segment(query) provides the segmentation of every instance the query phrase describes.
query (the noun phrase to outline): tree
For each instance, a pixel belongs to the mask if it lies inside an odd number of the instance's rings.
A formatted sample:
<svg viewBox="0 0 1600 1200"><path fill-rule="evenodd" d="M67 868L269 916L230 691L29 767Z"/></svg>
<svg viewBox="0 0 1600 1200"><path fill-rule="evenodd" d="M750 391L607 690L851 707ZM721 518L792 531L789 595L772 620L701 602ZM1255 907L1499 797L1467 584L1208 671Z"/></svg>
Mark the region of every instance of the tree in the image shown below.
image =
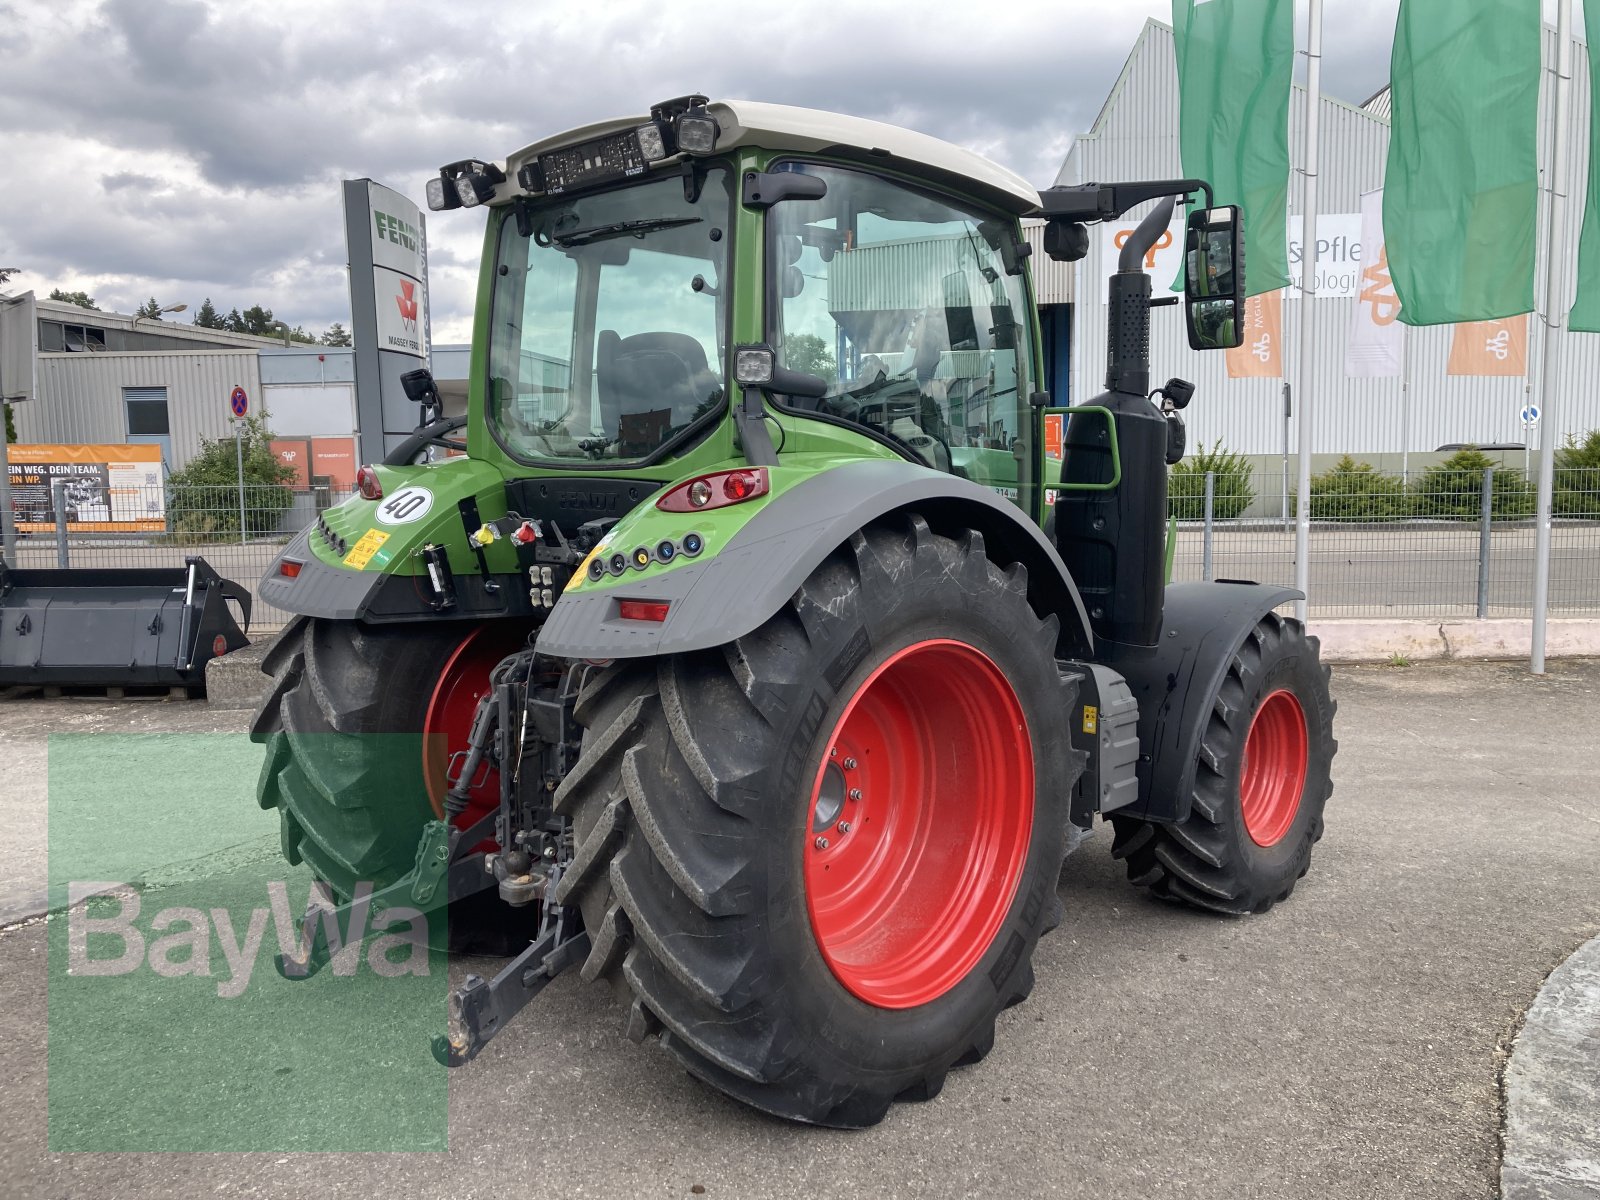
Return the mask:
<svg viewBox="0 0 1600 1200"><path fill-rule="evenodd" d="M338 322L333 322L320 338L321 344L332 347L350 347L352 343L351 334Z"/></svg>
<svg viewBox="0 0 1600 1200"><path fill-rule="evenodd" d="M194 323L196 327L215 329L222 329L226 328L224 320L214 307L210 298L206 297L195 316Z"/></svg>
<svg viewBox="0 0 1600 1200"><path fill-rule="evenodd" d="M213 440L201 434L201 448L183 469L169 475L169 518L173 532L206 537L239 533L240 473L235 440L231 437ZM270 444L271 437L264 414L246 418L241 433L247 531L260 534L277 532L282 513L292 505L293 493L288 485L295 479L294 470L274 456Z"/></svg>
<svg viewBox="0 0 1600 1200"><path fill-rule="evenodd" d="M273 331L274 318L272 310L257 304L245 310L242 314L243 332L260 336L270 336Z"/></svg>
<svg viewBox="0 0 1600 1200"><path fill-rule="evenodd" d="M786 338L784 348L784 362L789 369L812 374L830 382L837 378L837 369L834 356L821 336L810 334L791 334Z"/></svg>
<svg viewBox="0 0 1600 1200"><path fill-rule="evenodd" d="M313 345L317 343L317 339L305 330L302 326L297 324L289 332L289 337L291 341L298 343L311 344Z"/></svg>
<svg viewBox="0 0 1600 1200"><path fill-rule="evenodd" d="M1567 445L1556 450L1553 480L1553 511L1559 515L1593 517L1600 516L1600 430L1591 430L1581 443L1568 434Z"/></svg>
<svg viewBox="0 0 1600 1200"><path fill-rule="evenodd" d="M60 289L53 289L50 294L49 299L55 301L76 305L87 309L99 311L94 299L90 297L83 291L66 292Z"/></svg>
<svg viewBox="0 0 1600 1200"><path fill-rule="evenodd" d="M162 320L162 307L158 300L152 296L135 310L134 315L136 319L146 319L158 321Z"/></svg>
<svg viewBox="0 0 1600 1200"><path fill-rule="evenodd" d="M19 439L15 427L13 410L11 404L2 404L0 408L4 409L4 419L5 439L8 444L14 443Z"/></svg>
<svg viewBox="0 0 1600 1200"><path fill-rule="evenodd" d="M0 268L0 285L6 284L12 276L19 273L20 268Z"/></svg>
<svg viewBox="0 0 1600 1200"><path fill-rule="evenodd" d="M245 333L249 332L245 322L236 305L230 311L227 317L223 318L222 328L235 333Z"/></svg>

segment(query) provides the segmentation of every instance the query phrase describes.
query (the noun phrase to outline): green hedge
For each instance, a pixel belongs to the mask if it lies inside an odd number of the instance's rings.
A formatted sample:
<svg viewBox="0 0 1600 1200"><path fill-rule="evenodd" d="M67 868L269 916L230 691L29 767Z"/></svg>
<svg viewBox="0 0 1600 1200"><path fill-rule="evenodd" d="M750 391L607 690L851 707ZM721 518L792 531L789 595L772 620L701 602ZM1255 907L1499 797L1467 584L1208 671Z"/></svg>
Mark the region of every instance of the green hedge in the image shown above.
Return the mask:
<svg viewBox="0 0 1600 1200"><path fill-rule="evenodd" d="M1589 432L1581 443L1569 437L1567 445L1556 450L1553 480L1553 510L1557 515L1595 518L1600 517L1600 428Z"/></svg>
<svg viewBox="0 0 1600 1200"><path fill-rule="evenodd" d="M195 539L232 534L236 538L240 531L240 482L239 449L232 437L214 440L202 435L200 451L181 469L168 478L168 522L171 533ZM245 523L248 533L265 534L277 531L284 511L293 503L293 491L286 485L295 478L295 472L272 453L264 417L248 417L242 436Z"/></svg>

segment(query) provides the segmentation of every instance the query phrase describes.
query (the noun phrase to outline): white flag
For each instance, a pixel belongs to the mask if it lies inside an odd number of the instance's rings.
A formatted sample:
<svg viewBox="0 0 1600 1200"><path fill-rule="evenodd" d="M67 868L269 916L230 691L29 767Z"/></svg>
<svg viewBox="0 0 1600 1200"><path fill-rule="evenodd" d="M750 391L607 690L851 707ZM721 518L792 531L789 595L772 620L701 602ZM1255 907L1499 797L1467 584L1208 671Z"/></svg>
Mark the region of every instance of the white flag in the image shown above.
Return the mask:
<svg viewBox="0 0 1600 1200"><path fill-rule="evenodd" d="M1403 349L1404 327L1398 320L1400 302L1394 288L1387 263L1382 224L1382 189L1363 194L1361 199L1362 241L1360 284L1347 347L1345 374L1352 377L1392 377L1400 374Z"/></svg>

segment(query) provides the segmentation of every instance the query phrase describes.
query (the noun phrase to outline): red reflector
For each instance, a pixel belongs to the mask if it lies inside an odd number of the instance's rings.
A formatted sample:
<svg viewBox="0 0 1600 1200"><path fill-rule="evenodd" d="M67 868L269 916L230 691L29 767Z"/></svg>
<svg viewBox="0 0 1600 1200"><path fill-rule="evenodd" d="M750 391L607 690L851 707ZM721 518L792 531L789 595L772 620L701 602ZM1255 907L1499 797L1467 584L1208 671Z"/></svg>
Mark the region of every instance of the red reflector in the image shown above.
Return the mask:
<svg viewBox="0 0 1600 1200"><path fill-rule="evenodd" d="M295 578L300 574L303 564L293 560L284 559L280 561L280 575L287 578Z"/></svg>
<svg viewBox="0 0 1600 1200"><path fill-rule="evenodd" d="M619 614L622 619L661 622L666 619L669 608L669 602L658 602L638 600L619 600Z"/></svg>
<svg viewBox="0 0 1600 1200"><path fill-rule="evenodd" d="M368 500L377 500L383 497L382 485L371 465L361 465L356 474L356 482L361 495Z"/></svg>

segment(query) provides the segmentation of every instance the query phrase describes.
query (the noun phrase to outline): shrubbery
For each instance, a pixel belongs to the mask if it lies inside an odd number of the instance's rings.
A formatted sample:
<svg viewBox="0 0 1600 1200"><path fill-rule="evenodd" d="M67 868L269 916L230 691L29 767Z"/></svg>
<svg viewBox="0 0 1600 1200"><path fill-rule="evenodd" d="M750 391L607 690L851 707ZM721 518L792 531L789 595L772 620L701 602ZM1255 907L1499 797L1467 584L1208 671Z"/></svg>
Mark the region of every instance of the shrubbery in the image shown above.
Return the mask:
<svg viewBox="0 0 1600 1200"><path fill-rule="evenodd" d="M1213 492L1213 518L1219 520L1231 519L1242 515L1255 499L1251 467L1245 456L1225 450L1219 440L1170 469L1168 487L1170 513L1180 520L1203 520L1206 474L1215 474Z"/></svg>
<svg viewBox="0 0 1600 1200"><path fill-rule="evenodd" d="M1600 517L1600 429L1590 431L1581 443L1569 437L1568 444L1556 451L1553 481L1553 511L1558 515L1588 517Z"/></svg>
<svg viewBox="0 0 1600 1200"><path fill-rule="evenodd" d="M1521 470L1496 466L1489 456L1473 448L1466 448L1453 454L1443 462L1427 468L1414 485L1412 511L1415 516L1477 519L1481 516L1483 477L1486 470L1494 468L1491 514L1497 520L1531 516L1535 508L1535 491Z"/></svg>
<svg viewBox="0 0 1600 1200"><path fill-rule="evenodd" d="M171 532L199 538L240 533L240 471L234 438L213 440L202 435L200 450L183 469L168 477L168 519ZM282 514L293 503L293 493L287 484L295 478L294 470L278 460L271 450L269 433L262 417L247 418L242 436L246 528L255 535L277 532Z"/></svg>
<svg viewBox="0 0 1600 1200"><path fill-rule="evenodd" d="M1381 472L1369 463L1358 462L1346 454L1334 467L1311 477L1310 502L1312 519L1394 520L1406 517L1411 512L1411 500L1400 477Z"/></svg>

